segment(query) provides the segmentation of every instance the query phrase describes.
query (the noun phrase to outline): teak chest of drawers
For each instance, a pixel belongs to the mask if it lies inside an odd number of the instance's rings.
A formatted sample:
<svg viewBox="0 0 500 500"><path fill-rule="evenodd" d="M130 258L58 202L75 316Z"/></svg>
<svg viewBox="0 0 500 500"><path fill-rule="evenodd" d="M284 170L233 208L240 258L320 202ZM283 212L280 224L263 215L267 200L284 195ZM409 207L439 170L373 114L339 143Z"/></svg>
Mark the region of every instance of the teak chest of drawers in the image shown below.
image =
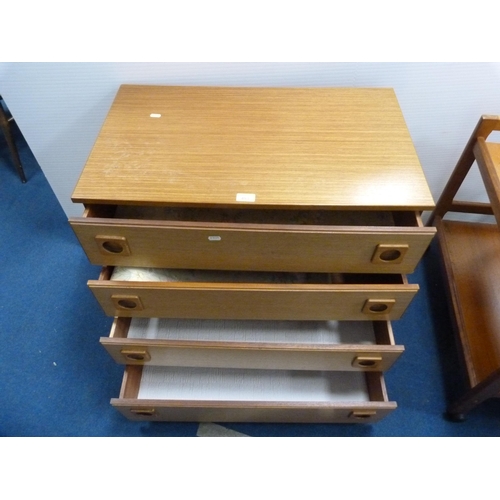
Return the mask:
<svg viewBox="0 0 500 500"><path fill-rule="evenodd" d="M404 276L414 270L436 231L421 224L420 211L433 209L434 204L396 98L392 89L252 88L184 87L121 85L72 196L73 201L85 204L84 215L69 220L91 263L104 266L100 278L87 283L106 314L115 318L110 336L100 341L116 362L126 365L121 394L110 402L129 419L186 421L374 422L397 407L387 396L383 374L405 349L395 344L390 321L400 318L418 290Z"/></svg>

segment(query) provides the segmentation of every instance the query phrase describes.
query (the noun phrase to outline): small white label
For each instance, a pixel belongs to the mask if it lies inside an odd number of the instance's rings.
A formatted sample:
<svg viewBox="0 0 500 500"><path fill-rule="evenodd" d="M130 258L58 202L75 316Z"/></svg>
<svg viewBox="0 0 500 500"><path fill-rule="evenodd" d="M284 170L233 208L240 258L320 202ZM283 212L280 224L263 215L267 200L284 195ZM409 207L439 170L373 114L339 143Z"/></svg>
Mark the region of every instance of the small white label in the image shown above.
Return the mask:
<svg viewBox="0 0 500 500"><path fill-rule="evenodd" d="M208 239L210 241L221 241L221 236L209 236Z"/></svg>
<svg viewBox="0 0 500 500"><path fill-rule="evenodd" d="M155 113L151 113L150 116L152 118L160 118L161 116L161 114Z"/></svg>
<svg viewBox="0 0 500 500"><path fill-rule="evenodd" d="M256 198L256 195L253 193L237 193L236 196L236 201L241 202L255 202Z"/></svg>

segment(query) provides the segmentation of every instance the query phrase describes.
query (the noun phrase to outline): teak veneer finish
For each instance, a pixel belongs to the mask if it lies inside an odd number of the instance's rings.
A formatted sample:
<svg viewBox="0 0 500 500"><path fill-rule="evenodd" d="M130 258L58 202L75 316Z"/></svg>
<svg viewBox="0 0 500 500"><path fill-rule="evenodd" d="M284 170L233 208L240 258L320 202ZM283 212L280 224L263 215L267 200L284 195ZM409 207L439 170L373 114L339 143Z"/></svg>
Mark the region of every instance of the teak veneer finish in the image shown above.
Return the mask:
<svg viewBox="0 0 500 500"><path fill-rule="evenodd" d="M382 372L366 372L365 377L369 401L329 402L317 401L278 401L274 402L264 401L198 400L154 399L138 399L143 367L128 365L125 370L120 397L111 400L111 404L126 417L132 420L222 422L243 422L247 421L262 422L331 423L329 422L344 423L375 422L386 416L396 408L396 403L389 401Z"/></svg>
<svg viewBox="0 0 500 500"><path fill-rule="evenodd" d="M263 341L257 342L250 339L243 341L197 340L175 339L144 339L128 338L131 319L120 317L114 321L110 336L101 338L100 342L117 363L132 365L179 366L192 366L222 368L281 369L288 370L383 371L387 371L404 351L404 347L395 345L391 322L377 321L373 323L376 344L316 343Z"/></svg>
<svg viewBox="0 0 500 500"><path fill-rule="evenodd" d="M485 400L500 395L500 231L498 225L500 218L500 144L485 142L492 130L500 130L500 117L486 115L481 117L456 166L430 220L437 226L440 246L458 346L467 376L467 387L461 397L449 405L448 414L453 419L462 420L468 412ZM490 202L490 206L471 202L457 202L453 199L474 162L478 165ZM477 214L494 214L496 223L458 221L443 219L448 212L456 211Z"/></svg>
<svg viewBox="0 0 500 500"><path fill-rule="evenodd" d="M408 283L405 274L413 272L437 230L422 224L421 211L434 209L433 201L393 89L327 88L248 88L121 85L73 193L72 201L85 204L84 216L70 218L70 223L91 263L104 266L100 278L87 283L107 315L116 317L110 337L100 341L116 362L126 365L121 392L111 403L129 419L178 421L376 422L398 406L388 398L382 373L390 368L405 348L395 344L389 319L400 318L419 287ZM234 401L144 400L138 399L143 369L187 369L197 376L204 370L262 370L279 378L288 369L296 376L308 371L315 377L363 377L367 392L361 401L280 401ZM202 341L128 339L127 333L132 317L250 321L254 320L307 321L353 320L374 324L376 343L307 344L296 342L206 340ZM112 279L113 266L211 272L310 273L308 281L286 283L228 280L147 282ZM247 372L245 381L254 380Z"/></svg>
<svg viewBox="0 0 500 500"><path fill-rule="evenodd" d="M302 284L246 283L160 282L116 281L109 279L110 269L104 268L99 280L90 280L88 284L107 316L179 318L232 319L254 319L327 320L333 318L343 320L383 320L400 318L419 289L417 284L408 284L405 276L387 275L385 283L328 283L328 276L319 275L319 281Z"/></svg>
<svg viewBox="0 0 500 500"><path fill-rule="evenodd" d="M276 224L266 223L266 213L258 214L254 223L237 223L154 220L135 220L95 216L101 211L94 208L86 211L86 216L81 218L71 218L70 222L90 261L94 264L100 264L137 267L196 268L231 270L251 270L325 272L408 273L413 272L435 234L435 228L424 228L419 214L411 211L390 214L394 226L355 225L322 225ZM342 214L331 214L338 220L342 221Z"/></svg>
<svg viewBox="0 0 500 500"><path fill-rule="evenodd" d="M393 89L260 88L187 87L121 85L73 194L73 201L89 204L104 203L215 206L242 206L236 196L241 193L255 195L255 202L242 202L256 207L374 209L412 208L418 210L433 208L434 204ZM151 114L162 115L152 119Z"/></svg>

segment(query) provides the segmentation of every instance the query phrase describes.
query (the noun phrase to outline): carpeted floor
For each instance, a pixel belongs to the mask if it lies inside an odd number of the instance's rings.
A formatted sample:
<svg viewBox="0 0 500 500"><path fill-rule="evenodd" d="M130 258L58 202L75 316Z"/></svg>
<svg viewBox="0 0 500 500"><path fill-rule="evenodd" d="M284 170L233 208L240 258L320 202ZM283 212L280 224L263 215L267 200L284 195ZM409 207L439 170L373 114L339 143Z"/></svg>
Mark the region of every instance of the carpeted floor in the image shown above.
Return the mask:
<svg viewBox="0 0 500 500"><path fill-rule="evenodd" d="M200 426L196 423L136 423L126 420L109 405L109 400L119 394L123 369L115 364L99 344L99 337L108 335L112 320L104 315L86 285L87 280L98 276L99 268L90 265L67 222L66 217L31 152L18 131L17 138L28 181L22 185L12 164L4 138L0 135L0 334L2 347L0 351L0 436L198 436L219 435L234 436L423 436L500 436L500 401L490 401L473 411L464 423L452 423L442 418L447 399L459 391L461 382L438 263L435 243L430 249L414 274L409 277L410 282L420 284L421 290L402 320L393 323L397 343L404 344L406 351L386 377L390 398L398 402L398 409L381 422L371 425L355 425L255 424L247 423Z"/></svg>

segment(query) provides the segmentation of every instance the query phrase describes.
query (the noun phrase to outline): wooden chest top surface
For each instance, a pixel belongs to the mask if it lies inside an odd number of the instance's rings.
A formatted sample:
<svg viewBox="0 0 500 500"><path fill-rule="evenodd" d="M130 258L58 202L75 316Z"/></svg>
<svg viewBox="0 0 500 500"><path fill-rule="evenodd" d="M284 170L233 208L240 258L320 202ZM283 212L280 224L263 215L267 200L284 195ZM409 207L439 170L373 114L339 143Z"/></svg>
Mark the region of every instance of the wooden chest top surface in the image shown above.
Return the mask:
<svg viewBox="0 0 500 500"><path fill-rule="evenodd" d="M95 203L206 206L243 206L279 208L394 209L431 209L434 203L393 89L327 88L261 88L193 87L121 85L72 196L74 202Z"/></svg>

